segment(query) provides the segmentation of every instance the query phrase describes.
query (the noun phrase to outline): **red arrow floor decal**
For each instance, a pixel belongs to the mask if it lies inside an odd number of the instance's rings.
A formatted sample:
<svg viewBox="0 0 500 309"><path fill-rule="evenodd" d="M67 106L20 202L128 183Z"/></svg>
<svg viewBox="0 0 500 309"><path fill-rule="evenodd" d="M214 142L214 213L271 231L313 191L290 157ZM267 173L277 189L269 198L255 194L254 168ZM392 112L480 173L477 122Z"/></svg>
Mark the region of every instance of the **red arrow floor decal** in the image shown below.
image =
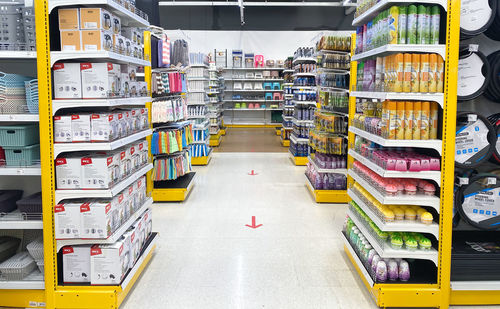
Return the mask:
<svg viewBox="0 0 500 309"><path fill-rule="evenodd" d="M251 176L259 175L253 171L255 170L251 170L250 174L249 172L248 175L253 175Z"/></svg>
<svg viewBox="0 0 500 309"><path fill-rule="evenodd" d="M256 221L255 216L252 216L252 225L245 225L245 226L255 229L261 226L262 226L262 224L256 225Z"/></svg>

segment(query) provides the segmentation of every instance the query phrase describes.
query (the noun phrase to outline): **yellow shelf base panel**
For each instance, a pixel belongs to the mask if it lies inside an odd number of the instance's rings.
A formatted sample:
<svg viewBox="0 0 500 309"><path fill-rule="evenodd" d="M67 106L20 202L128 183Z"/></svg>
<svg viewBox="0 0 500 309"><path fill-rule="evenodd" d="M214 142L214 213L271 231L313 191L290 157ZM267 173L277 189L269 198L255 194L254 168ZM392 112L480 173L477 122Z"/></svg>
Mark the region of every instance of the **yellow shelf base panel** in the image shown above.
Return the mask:
<svg viewBox="0 0 500 309"><path fill-rule="evenodd" d="M0 291L0 307L9 307L32 308L46 308L45 299L45 290L33 290L11 289L8 290L2 289Z"/></svg>
<svg viewBox="0 0 500 309"><path fill-rule="evenodd" d="M378 307L384 308L391 307L438 307L440 303L440 296L441 292L437 284L380 284L374 283L367 273L362 264L343 234L341 236L344 241L344 250L347 256L358 273L368 291Z"/></svg>
<svg viewBox="0 0 500 309"><path fill-rule="evenodd" d="M178 187L168 188L152 188L152 196L154 202L181 202L186 200L194 185L194 181L195 175L189 179L189 183ZM195 174L194 172L191 173Z"/></svg>
<svg viewBox="0 0 500 309"><path fill-rule="evenodd" d="M284 147L289 147L290 145L290 140L287 140L281 139L281 145Z"/></svg>
<svg viewBox="0 0 500 309"><path fill-rule="evenodd" d="M196 157L191 157L191 164L195 166L204 166L208 165L211 160L212 157L211 152L208 156Z"/></svg>
<svg viewBox="0 0 500 309"><path fill-rule="evenodd" d="M225 136L226 134L226 129L220 129L220 132L222 136Z"/></svg>
<svg viewBox="0 0 500 309"><path fill-rule="evenodd" d="M210 136L209 142L209 146L212 147L218 147L222 141L222 130L220 130L218 134Z"/></svg>
<svg viewBox="0 0 500 309"><path fill-rule="evenodd" d="M275 128L276 126L277 125L267 124L230 124L226 124L226 127L229 128Z"/></svg>
<svg viewBox="0 0 500 309"><path fill-rule="evenodd" d="M297 166L306 166L307 162L308 162L308 158L306 157L297 157L293 155L293 154L289 152L289 157L292 163Z"/></svg>
<svg viewBox="0 0 500 309"><path fill-rule="evenodd" d="M120 286L59 286L54 293L56 308L89 309L106 308L118 308L126 297L147 266L153 256L156 245L156 239L158 235L154 234L153 238L146 249L142 257L138 260L136 264L129 274Z"/></svg>
<svg viewBox="0 0 500 309"><path fill-rule="evenodd" d="M276 129L276 134L277 136L281 136L281 129Z"/></svg>
<svg viewBox="0 0 500 309"><path fill-rule="evenodd" d="M312 195L317 203L339 203L344 204L348 203L349 199L348 195L346 190L315 190L306 175L306 185L309 191Z"/></svg>
<svg viewBox="0 0 500 309"><path fill-rule="evenodd" d="M453 290L452 288L451 292L450 305L496 305L500 304L500 292L497 290Z"/></svg>

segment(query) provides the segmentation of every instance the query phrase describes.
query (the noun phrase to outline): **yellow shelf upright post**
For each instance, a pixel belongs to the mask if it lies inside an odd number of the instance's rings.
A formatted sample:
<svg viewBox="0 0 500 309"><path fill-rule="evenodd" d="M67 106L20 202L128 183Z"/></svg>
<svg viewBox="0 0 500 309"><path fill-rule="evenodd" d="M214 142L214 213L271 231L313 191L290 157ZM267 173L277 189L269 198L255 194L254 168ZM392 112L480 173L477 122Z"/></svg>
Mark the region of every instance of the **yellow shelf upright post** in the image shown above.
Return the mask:
<svg viewBox="0 0 500 309"><path fill-rule="evenodd" d="M448 308L450 303L451 289L450 285L451 271L452 222L453 214L455 147L455 139L457 104L457 86L458 64L459 55L458 48L460 41L460 12L461 0L448 0L447 15L447 20L445 72L444 95L442 123L442 154L441 165L440 220L439 225L440 229L438 257L438 285L441 292L440 304L440 308Z"/></svg>
<svg viewBox="0 0 500 309"><path fill-rule="evenodd" d="M36 40L37 58L38 94L39 98L39 120L40 142L41 174L41 179L43 214L44 263L45 281L46 308L55 308L54 295L57 282L57 256L54 230L53 209L55 202L55 190L53 162L54 162L53 144L52 107L50 46L49 25L49 17L48 0L36 0L35 5Z"/></svg>
<svg viewBox="0 0 500 309"><path fill-rule="evenodd" d="M354 91L356 90L357 76L357 61L350 61L350 92ZM348 115L348 127L352 126L352 120L356 111L356 98L350 95L349 94ZM348 132L348 150L354 147L355 134L351 132ZM351 34L351 57L355 54L356 38L356 34ZM347 165L348 169L352 168L352 164L354 163L354 159L351 155L347 155ZM349 188L354 182L353 178L349 175L347 175L347 187ZM349 196L348 201L352 200Z"/></svg>
<svg viewBox="0 0 500 309"><path fill-rule="evenodd" d="M151 61L151 31L144 31L143 38L144 36L144 59ZM144 79L147 84L148 91L152 98L152 69L151 65L144 67ZM146 175L146 189L148 193L151 193L153 189L152 175L152 171L148 171ZM146 139L148 143L148 148L149 146L148 153L149 159L152 163L153 157L151 151L151 143L152 137L150 134ZM152 102L147 102L146 105L148 109L148 121L151 128L152 126L151 119L152 119L151 115L152 111L151 112L152 106Z"/></svg>

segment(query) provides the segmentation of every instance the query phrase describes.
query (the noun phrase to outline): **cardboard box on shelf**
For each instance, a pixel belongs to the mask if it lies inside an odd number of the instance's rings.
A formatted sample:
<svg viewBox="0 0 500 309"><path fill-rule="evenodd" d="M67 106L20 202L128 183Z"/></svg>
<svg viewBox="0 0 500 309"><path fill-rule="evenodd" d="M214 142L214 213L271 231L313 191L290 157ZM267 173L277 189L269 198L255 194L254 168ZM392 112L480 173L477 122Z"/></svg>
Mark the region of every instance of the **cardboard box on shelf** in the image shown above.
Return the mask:
<svg viewBox="0 0 500 309"><path fill-rule="evenodd" d="M80 28L80 16L79 9L77 8L67 8L61 9L63 8L59 9L58 10L58 18L59 30L79 30Z"/></svg>
<svg viewBox="0 0 500 309"><path fill-rule="evenodd" d="M81 31L79 30L62 30L61 32L60 30L61 51L78 51L82 50L82 42Z"/></svg>
<svg viewBox="0 0 500 309"><path fill-rule="evenodd" d="M130 174L132 169L131 168L131 159L128 150L129 149L125 147L120 149L120 174L122 179L123 179L127 178Z"/></svg>
<svg viewBox="0 0 500 309"><path fill-rule="evenodd" d="M54 64L53 69L54 95L54 99L77 99L82 98L82 82L80 74L80 63L74 63L61 62Z"/></svg>
<svg viewBox="0 0 500 309"><path fill-rule="evenodd" d="M81 200L73 200L75 201L64 202L57 204L54 208L54 215L55 237L57 239L74 239L81 238L82 232L81 220L80 213L80 207L84 202Z"/></svg>
<svg viewBox="0 0 500 309"><path fill-rule="evenodd" d="M109 12L104 9L100 8L80 8L80 29L95 30L100 30L98 29L107 30L112 30L112 16Z"/></svg>
<svg viewBox="0 0 500 309"><path fill-rule="evenodd" d="M112 30L114 34L120 34L121 32L121 20L118 16L112 15Z"/></svg>
<svg viewBox="0 0 500 309"><path fill-rule="evenodd" d="M70 155L68 156L60 157L56 159L55 167L56 171L56 181L57 189L81 189L82 187L81 159L80 156L74 155Z"/></svg>
<svg viewBox="0 0 500 309"><path fill-rule="evenodd" d="M79 246L66 246L62 248L63 270L63 283L80 283L91 282L90 255L90 245L81 245Z"/></svg>
<svg viewBox="0 0 500 309"><path fill-rule="evenodd" d="M99 153L84 157L81 159L82 171L82 177L83 181L82 188L87 189L108 189L112 187L114 183L118 181L119 177L116 173L119 162L115 162L113 154Z"/></svg>
<svg viewBox="0 0 500 309"><path fill-rule="evenodd" d="M90 259L91 279L91 285L116 285L120 283L129 268L130 258L129 249L125 238L122 238L115 243L107 245L95 245L91 247Z"/></svg>
<svg viewBox="0 0 500 309"><path fill-rule="evenodd" d="M54 142L57 143L63 143L72 142L73 139L72 126L71 116L54 116Z"/></svg>
<svg viewBox="0 0 500 309"><path fill-rule="evenodd" d="M73 135L72 140L74 142L90 142L91 138L91 114L78 114L76 115L71 115L71 130Z"/></svg>
<svg viewBox="0 0 500 309"><path fill-rule="evenodd" d="M108 62L103 63L81 63L80 65L81 69L82 91L83 98L107 98L117 93L119 81L120 71L119 65Z"/></svg>
<svg viewBox="0 0 500 309"><path fill-rule="evenodd" d="M152 212L151 208L148 208L142 217L143 221L143 225L145 232L146 241L152 233Z"/></svg>
<svg viewBox="0 0 500 309"><path fill-rule="evenodd" d="M107 141L111 141L116 139L118 121L115 118L115 113L95 113L91 115L91 142Z"/></svg>
<svg viewBox="0 0 500 309"><path fill-rule="evenodd" d="M81 30L82 49L86 51L114 51L113 37L112 33L108 31L104 30Z"/></svg>
<svg viewBox="0 0 500 309"><path fill-rule="evenodd" d="M98 199L84 203L81 207L82 233L82 238L97 239L105 239L112 235L112 234L117 228L115 220L117 209L112 204L112 200L106 200Z"/></svg>

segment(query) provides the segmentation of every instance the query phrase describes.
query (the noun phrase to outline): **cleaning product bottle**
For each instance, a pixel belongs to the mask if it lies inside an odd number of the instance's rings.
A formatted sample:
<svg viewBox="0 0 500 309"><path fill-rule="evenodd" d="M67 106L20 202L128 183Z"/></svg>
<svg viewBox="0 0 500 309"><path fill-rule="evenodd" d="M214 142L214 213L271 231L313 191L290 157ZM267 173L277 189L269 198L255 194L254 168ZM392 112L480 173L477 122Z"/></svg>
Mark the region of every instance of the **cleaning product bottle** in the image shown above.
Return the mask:
<svg viewBox="0 0 500 309"><path fill-rule="evenodd" d="M403 88L404 70L404 59L403 54L399 53L395 55L395 61L396 77L394 89L395 92L403 92Z"/></svg>
<svg viewBox="0 0 500 309"><path fill-rule="evenodd" d="M404 139L407 140L411 140L413 135L413 126L414 116L413 112L414 110L414 106L412 101L409 101L405 102L405 116L404 135Z"/></svg>
<svg viewBox="0 0 500 309"><path fill-rule="evenodd" d="M411 86L411 92L419 92L420 90L420 54L412 54L412 65Z"/></svg>
<svg viewBox="0 0 500 309"><path fill-rule="evenodd" d="M397 103L394 101L390 101L388 102L389 122L389 126L388 139L396 139L397 118Z"/></svg>
<svg viewBox="0 0 500 309"><path fill-rule="evenodd" d="M420 58L421 58L420 63L420 84L419 88L421 93L425 93L429 92L429 54L422 54Z"/></svg>
<svg viewBox="0 0 500 309"><path fill-rule="evenodd" d="M439 44L440 26L440 10L439 6L432 6L431 10L430 25L430 44Z"/></svg>
<svg viewBox="0 0 500 309"><path fill-rule="evenodd" d="M421 126L421 130L420 139L423 140L428 140L429 138L429 128L430 108L430 102L422 102L421 107L421 120L420 124Z"/></svg>
<svg viewBox="0 0 500 309"><path fill-rule="evenodd" d="M418 13L417 6L416 6L412 4L408 6L407 25L407 44L417 44L417 11Z"/></svg>
<svg viewBox="0 0 500 309"><path fill-rule="evenodd" d="M407 22L407 7L403 5L399 7L399 11L398 30L398 44L406 44L406 40Z"/></svg>
<svg viewBox="0 0 500 309"><path fill-rule="evenodd" d="M435 93L437 89L437 54L430 54L429 57L429 73L428 92L433 93Z"/></svg>
<svg viewBox="0 0 500 309"><path fill-rule="evenodd" d="M405 122L406 124L405 117L405 102L403 101L397 101L396 106L396 139L400 139L400 140L404 139L405 127Z"/></svg>
<svg viewBox="0 0 500 309"><path fill-rule="evenodd" d="M438 103L436 102L431 102L430 105L430 117L429 122L430 124L429 139L437 139L438 123Z"/></svg>
<svg viewBox="0 0 500 309"><path fill-rule="evenodd" d="M422 108L422 104L419 100L413 103L414 110L413 108L413 130L412 139L415 140L420 140L421 138L421 120Z"/></svg>

